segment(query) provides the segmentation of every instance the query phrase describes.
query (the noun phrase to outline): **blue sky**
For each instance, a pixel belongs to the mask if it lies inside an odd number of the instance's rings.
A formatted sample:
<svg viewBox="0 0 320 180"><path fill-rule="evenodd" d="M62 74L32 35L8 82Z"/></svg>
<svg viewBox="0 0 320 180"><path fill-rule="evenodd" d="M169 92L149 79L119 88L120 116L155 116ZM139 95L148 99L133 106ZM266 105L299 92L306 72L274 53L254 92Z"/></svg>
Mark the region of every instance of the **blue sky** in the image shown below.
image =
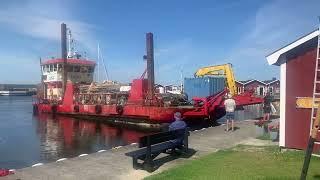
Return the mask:
<svg viewBox="0 0 320 180"><path fill-rule="evenodd" d="M130 0L104 1L92 0L88 1L72 0L41 1L29 0L15 0L10 1L2 1L0 5L0 56L1 60L0 83L38 83L40 78L39 57L46 58L60 55L60 23L65 22L72 30L77 41L77 49L81 52L86 52L90 58L96 59L97 44L99 43L111 79L129 83L134 78L140 77L145 67L142 57L145 52L145 32L154 32L155 48L155 62L156 82L164 84L179 83L181 69L184 77L191 77L198 67L232 62L237 80L244 80L254 78L263 80L279 76L279 67L268 65L265 56L276 49L317 28L317 16L319 15L320 1L316 0L302 1L285 0L225 1L204 0L198 1L180 0ZM101 77L105 75L101 73Z"/></svg>

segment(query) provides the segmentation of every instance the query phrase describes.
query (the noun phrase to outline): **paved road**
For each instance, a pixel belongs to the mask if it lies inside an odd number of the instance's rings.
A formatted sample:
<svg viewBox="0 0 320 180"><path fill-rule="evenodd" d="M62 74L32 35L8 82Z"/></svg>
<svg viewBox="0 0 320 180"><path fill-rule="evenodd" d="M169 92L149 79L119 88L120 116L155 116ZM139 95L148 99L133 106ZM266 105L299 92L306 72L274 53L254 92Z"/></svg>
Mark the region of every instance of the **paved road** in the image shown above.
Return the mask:
<svg viewBox="0 0 320 180"><path fill-rule="evenodd" d="M54 180L58 179L67 180L87 180L110 179L141 179L151 174L142 170L134 170L132 167L132 159L123 155L127 152L136 149L137 145L129 145L120 148L98 153L94 153L86 156L74 158L59 162L55 162L36 167L30 167L19 170L13 175L8 176L1 179L5 179L38 180ZM157 163L160 167L152 174L158 173L164 170L185 162L216 151L220 149L228 148L240 144L251 142L255 143L255 128L252 122L241 121L237 125L238 129L234 132L225 132L224 130L225 126L219 126L191 132L189 146L192 149L189 154L179 158L170 156L160 156Z"/></svg>

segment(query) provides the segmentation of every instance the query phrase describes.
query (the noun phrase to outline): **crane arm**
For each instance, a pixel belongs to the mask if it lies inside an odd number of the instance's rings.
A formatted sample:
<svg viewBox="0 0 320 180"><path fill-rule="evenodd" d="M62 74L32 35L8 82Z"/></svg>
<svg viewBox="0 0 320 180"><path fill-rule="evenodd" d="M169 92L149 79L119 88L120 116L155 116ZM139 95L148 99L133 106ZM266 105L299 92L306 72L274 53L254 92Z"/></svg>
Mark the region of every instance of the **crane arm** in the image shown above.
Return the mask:
<svg viewBox="0 0 320 180"><path fill-rule="evenodd" d="M235 95L237 94L237 90L235 80L234 74L232 69L231 64L225 64L221 65L211 66L201 68L196 71L195 76L196 77L201 77L209 75L224 75L226 78L226 83L228 88L231 95Z"/></svg>

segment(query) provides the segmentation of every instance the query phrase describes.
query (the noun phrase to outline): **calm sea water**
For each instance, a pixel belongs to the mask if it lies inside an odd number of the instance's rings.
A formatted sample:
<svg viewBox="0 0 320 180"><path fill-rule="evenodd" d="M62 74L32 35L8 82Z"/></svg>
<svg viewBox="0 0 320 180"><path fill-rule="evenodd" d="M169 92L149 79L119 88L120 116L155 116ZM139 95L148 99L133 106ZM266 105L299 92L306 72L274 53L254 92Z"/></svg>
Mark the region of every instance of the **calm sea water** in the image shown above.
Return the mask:
<svg viewBox="0 0 320 180"><path fill-rule="evenodd" d="M32 101L31 97L8 97L0 96L0 168L12 168L16 169L26 167L40 162L43 163L55 161L61 158L69 158L77 156L84 153L92 153L102 149L110 149L115 146L126 145L137 141L144 133L132 130L116 128L105 124L82 120L78 120L68 117L58 116L54 119L49 115L32 116Z"/></svg>

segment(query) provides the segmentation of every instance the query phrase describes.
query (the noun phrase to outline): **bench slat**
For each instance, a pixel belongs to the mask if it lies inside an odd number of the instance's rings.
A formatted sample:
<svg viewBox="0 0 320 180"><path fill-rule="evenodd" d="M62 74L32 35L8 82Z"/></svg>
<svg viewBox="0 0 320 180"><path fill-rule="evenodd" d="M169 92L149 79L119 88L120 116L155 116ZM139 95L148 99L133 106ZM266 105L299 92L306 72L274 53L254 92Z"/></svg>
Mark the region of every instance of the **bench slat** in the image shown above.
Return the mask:
<svg viewBox="0 0 320 180"><path fill-rule="evenodd" d="M164 150L170 149L176 147L183 144L179 143L169 142L169 141L167 142L161 143L151 146L151 153L156 153L160 152ZM142 148L135 151L130 151L132 152L125 153L125 155L133 157L137 157L141 156L146 155L147 150L146 146L145 148Z"/></svg>
<svg viewBox="0 0 320 180"><path fill-rule="evenodd" d="M173 140L179 137L183 137L183 134L188 130L184 129L181 129L177 130L165 132L158 133L146 136L140 138L139 142L139 146L140 148L148 146L148 138L150 138L150 145L156 144L167 141L172 140Z"/></svg>

